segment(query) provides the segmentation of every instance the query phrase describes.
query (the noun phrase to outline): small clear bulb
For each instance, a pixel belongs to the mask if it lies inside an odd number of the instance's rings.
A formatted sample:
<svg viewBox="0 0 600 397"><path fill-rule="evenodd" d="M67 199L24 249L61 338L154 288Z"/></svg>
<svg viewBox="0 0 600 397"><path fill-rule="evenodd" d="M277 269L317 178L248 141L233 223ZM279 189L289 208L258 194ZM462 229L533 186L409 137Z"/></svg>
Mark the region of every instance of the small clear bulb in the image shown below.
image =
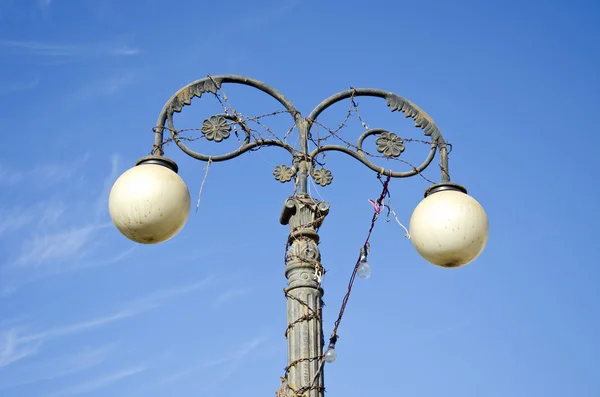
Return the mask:
<svg viewBox="0 0 600 397"><path fill-rule="evenodd" d="M337 354L334 349L330 347L326 352L324 358L325 362L329 363L333 363L336 359L337 358Z"/></svg>
<svg viewBox="0 0 600 397"><path fill-rule="evenodd" d="M367 262L366 257L363 257L360 261L359 267L357 271L357 273L358 277L362 279L366 279L370 277L371 273L371 268L369 264Z"/></svg>

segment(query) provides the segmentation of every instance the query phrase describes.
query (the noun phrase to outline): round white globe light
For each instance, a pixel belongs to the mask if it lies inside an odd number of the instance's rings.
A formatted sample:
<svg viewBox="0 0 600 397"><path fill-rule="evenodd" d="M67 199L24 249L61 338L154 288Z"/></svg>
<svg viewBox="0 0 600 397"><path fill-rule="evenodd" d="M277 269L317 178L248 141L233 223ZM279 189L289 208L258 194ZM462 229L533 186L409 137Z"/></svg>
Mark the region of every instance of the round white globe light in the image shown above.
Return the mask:
<svg viewBox="0 0 600 397"><path fill-rule="evenodd" d="M113 222L119 231L126 237L135 242L145 244L154 244L166 241L176 235L184 226L188 218L191 200L188 188L180 176L176 173L177 167L175 163L168 159L155 156L139 160L138 165L124 172L117 180L112 187L109 198L109 212Z"/></svg>
<svg viewBox="0 0 600 397"><path fill-rule="evenodd" d="M430 194L420 202L412 214L410 222L410 230L411 240L418 253L429 262L440 267L453 268L463 266L473 261L481 254L488 240L489 227L487 215L481 205L473 198L467 194L465 189L459 185L449 184L440 184L430 189Z"/></svg>

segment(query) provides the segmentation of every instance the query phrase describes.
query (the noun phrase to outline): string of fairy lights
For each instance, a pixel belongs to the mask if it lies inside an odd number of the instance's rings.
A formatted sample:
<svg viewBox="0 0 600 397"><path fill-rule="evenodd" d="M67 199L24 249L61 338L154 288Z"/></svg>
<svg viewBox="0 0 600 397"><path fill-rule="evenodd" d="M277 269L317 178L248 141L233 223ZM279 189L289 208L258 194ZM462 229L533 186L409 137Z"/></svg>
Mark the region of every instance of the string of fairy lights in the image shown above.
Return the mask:
<svg viewBox="0 0 600 397"><path fill-rule="evenodd" d="M357 277L363 279L369 278L371 274L371 268L367 260L370 250L370 239L375 226L382 213L387 210L386 221L390 221L392 216L406 232L405 237L410 238L408 231L404 225L400 222L395 212L390 206L391 196L389 189L390 176L384 179L380 173L377 177L382 185L382 190L378 198L369 200L374 210L365 240L359 251L359 255L352 271L346 292L343 299L326 349L322 354L316 357L304 357L291 362L284 370L284 374L281 378L281 387L276 393L278 397L287 396L286 391L290 391L293 396L302 396L310 390L325 390L320 386L315 384L316 379L320 376L325 363L332 363L336 361L337 355L335 348L339 338L338 330L340 326ZM319 365L311 383L297 390L291 387L288 381L287 376L291 368L303 362L311 362L319 360ZM311 308L309 304L284 290L287 298L297 301L306 309L306 313L289 323L284 334L287 338L290 330L302 321L321 320L322 313ZM320 284L325 271L319 261L312 261L315 267L315 274L320 274L318 280ZM298 228L303 228L314 226L318 229L321 219L317 216L316 221L298 226ZM285 262L295 258L287 254L290 245L288 241L286 247Z"/></svg>

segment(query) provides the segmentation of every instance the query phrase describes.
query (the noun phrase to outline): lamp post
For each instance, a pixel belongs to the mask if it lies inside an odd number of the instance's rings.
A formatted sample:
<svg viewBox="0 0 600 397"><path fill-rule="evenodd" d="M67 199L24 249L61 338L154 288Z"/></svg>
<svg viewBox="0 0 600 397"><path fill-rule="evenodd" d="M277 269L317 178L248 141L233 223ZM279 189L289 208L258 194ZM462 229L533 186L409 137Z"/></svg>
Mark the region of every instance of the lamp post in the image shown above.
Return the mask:
<svg viewBox="0 0 600 397"><path fill-rule="evenodd" d="M323 291L320 285L322 271L318 230L329 211L328 203L316 200L308 195L307 182L310 176L322 187L332 182L332 172L317 165L316 157L329 150L345 153L374 171L389 178L405 178L418 175L429 166L439 150L441 181L425 190L425 197L413 212L410 222L411 241L420 255L432 264L447 268L463 266L475 260L485 247L488 234L488 220L483 208L467 192L463 186L450 182L447 145L438 127L428 115L412 102L393 93L377 89L353 89L341 92L324 100L307 117L303 117L290 101L275 89L258 80L236 75L219 75L198 80L178 90L163 107L154 130L155 138L151 155L138 160L134 166L119 177L112 188L109 199L109 211L114 224L123 235L137 243L152 244L166 241L178 233L187 221L190 208L190 194L183 180L179 177L177 163L165 157L163 151L164 131L168 131L178 147L191 157L206 162L226 161L263 146L283 147L291 156L291 165L277 166L273 176L282 183L294 180L296 184L295 193L284 202L279 222L290 227L285 272L288 283L286 290L288 358L285 395L324 396L323 362L335 360L333 350L324 355L324 341L321 316ZM236 151L211 157L197 152L185 145L174 125L173 115L192 103L192 99L207 93L217 95L224 84L239 84L256 88L277 100L293 118L299 137L299 149L281 140L254 136L244 120L234 112L213 115L203 122L202 132L205 139L220 142L230 137L231 125L237 125L245 135ZM323 111L342 100L362 96L382 98L392 112L399 111L411 118L431 141L429 152L422 164L406 172L392 172L372 163L362 144L368 137L376 137L377 150L385 158L399 157L404 148L402 139L392 132L381 129L370 129L362 134L354 147L328 144L309 150L311 129ZM367 250L361 249L361 261L366 260Z"/></svg>

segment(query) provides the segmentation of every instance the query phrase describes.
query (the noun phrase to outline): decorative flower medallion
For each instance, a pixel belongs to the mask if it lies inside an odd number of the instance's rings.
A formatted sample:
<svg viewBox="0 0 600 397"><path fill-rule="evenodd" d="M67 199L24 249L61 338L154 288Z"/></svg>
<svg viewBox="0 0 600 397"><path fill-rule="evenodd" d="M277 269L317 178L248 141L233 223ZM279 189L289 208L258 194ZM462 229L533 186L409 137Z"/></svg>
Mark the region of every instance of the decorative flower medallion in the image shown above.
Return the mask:
<svg viewBox="0 0 600 397"><path fill-rule="evenodd" d="M226 139L230 136L231 126L223 116L219 115L213 115L204 121L201 130L205 136L207 140L213 140L216 142L220 142Z"/></svg>
<svg viewBox="0 0 600 397"><path fill-rule="evenodd" d="M389 132L383 132L376 140L377 147L377 151L382 154L386 157L399 157L400 155L405 149L402 138L398 137L396 134Z"/></svg>
<svg viewBox="0 0 600 397"><path fill-rule="evenodd" d="M312 171L312 176L316 183L323 187L328 185L332 183L333 177L332 173L329 170L322 168L315 170Z"/></svg>
<svg viewBox="0 0 600 397"><path fill-rule="evenodd" d="M279 165L277 166L276 166L273 172L274 175L276 180L280 181L282 183L289 182L294 176L296 172L295 169L292 168L286 165Z"/></svg>

